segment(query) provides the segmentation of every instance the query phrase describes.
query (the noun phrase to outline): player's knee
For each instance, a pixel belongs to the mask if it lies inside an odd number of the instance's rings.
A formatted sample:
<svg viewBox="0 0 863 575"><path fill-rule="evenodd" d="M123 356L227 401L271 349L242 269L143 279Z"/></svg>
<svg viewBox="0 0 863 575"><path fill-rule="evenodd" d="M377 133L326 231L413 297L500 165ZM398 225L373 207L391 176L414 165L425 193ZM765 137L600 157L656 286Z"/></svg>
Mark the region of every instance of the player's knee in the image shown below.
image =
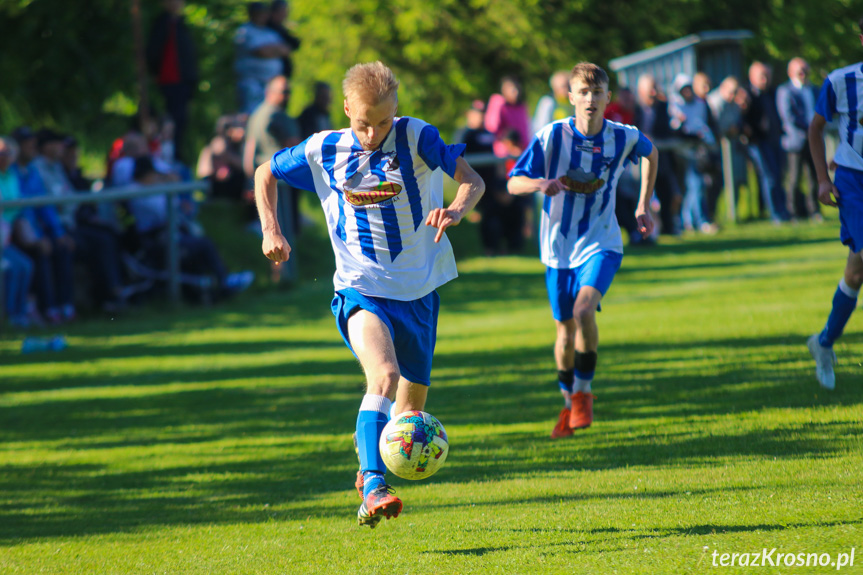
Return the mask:
<svg viewBox="0 0 863 575"><path fill-rule="evenodd" d="M384 369L377 373L368 377L368 392L373 394L386 396L389 397L393 395L397 389L400 376L398 369L391 369Z"/></svg>
<svg viewBox="0 0 863 575"><path fill-rule="evenodd" d="M863 263L856 263L856 265L850 265L846 266L844 277L846 284L851 288L855 290L860 290L863 285Z"/></svg>
<svg viewBox="0 0 863 575"><path fill-rule="evenodd" d="M558 344L567 347L574 345L575 337L575 324L569 325L566 323L558 323L557 330L557 340Z"/></svg>
<svg viewBox="0 0 863 575"><path fill-rule="evenodd" d="M592 324L595 320L595 307L588 304L576 303L574 310L574 319L579 326L588 325Z"/></svg>

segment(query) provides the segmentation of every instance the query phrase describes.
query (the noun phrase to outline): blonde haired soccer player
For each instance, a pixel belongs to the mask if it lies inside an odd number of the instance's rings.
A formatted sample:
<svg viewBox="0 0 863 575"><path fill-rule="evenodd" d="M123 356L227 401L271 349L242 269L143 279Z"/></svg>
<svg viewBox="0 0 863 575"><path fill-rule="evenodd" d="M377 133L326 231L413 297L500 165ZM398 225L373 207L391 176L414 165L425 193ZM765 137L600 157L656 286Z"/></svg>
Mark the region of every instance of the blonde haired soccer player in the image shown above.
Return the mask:
<svg viewBox="0 0 863 575"><path fill-rule="evenodd" d="M642 156L648 161L641 166L641 190L636 212L638 230L647 238L655 227L648 210L657 172L658 152L649 140L634 127L605 120L603 116L611 95L607 73L594 63L581 62L571 70L569 99L575 108L575 115L549 124L538 133L511 171L508 186L510 193L517 195L539 192L545 195L541 217L540 242L541 259L545 265L548 294L557 328L555 352L559 384L565 403L551 436L557 438L573 435L573 430L589 427L593 420L593 398L591 386L597 362L598 336L596 312L622 261L622 239L615 213L616 186L628 163L637 163Z"/></svg>
<svg viewBox="0 0 863 575"><path fill-rule="evenodd" d="M341 335L362 366L367 379L367 390L359 409L355 435L360 464L356 485L363 499L358 512L358 524L374 527L384 517L397 517L403 504L383 479L386 470L377 445L394 399L396 413L424 409L430 382L431 361L435 344L439 299L436 288L457 276L454 257L444 230L458 224L467 212L474 207L485 189L482 180L461 156L465 146L447 146L436 128L418 119L396 116L398 82L390 69L380 62L356 65L347 72L343 84L345 113L350 120L350 129L319 132L298 145L280 151L255 171L255 193L264 234L262 251L271 261L285 262L292 251L280 229L276 216L276 179L284 180L294 187L316 192L323 207L336 262L332 308ZM459 182L456 197L448 207L443 206L443 172Z"/></svg>

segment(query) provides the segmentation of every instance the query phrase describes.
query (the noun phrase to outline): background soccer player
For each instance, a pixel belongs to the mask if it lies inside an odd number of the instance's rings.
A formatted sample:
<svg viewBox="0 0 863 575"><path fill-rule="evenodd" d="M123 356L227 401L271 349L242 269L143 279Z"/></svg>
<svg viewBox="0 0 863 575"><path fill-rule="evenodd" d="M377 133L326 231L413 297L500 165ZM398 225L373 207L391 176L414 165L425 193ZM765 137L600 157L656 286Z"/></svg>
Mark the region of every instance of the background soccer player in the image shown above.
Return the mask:
<svg viewBox="0 0 863 575"><path fill-rule="evenodd" d="M367 391L361 403L355 432L360 465L357 484L364 498L358 512L358 524L374 527L383 517L396 517L403 505L384 480L385 467L377 445L394 399L397 413L424 409L429 385L432 356L435 344L439 299L436 288L457 276L453 252L444 230L459 223L467 211L474 207L485 189L482 180L461 156L464 146L446 146L435 127L411 117L396 117L398 80L384 64L377 62L352 67L343 81L345 114L350 118L350 129L317 133L296 146L282 150L257 169L255 177L256 197L264 235L262 247L265 256L276 262L287 261L291 250L276 219L276 179L281 179L298 188L315 191L321 201L336 259L335 292L332 307L341 335L362 366L367 378ZM442 179L444 172L460 183L455 200L444 209Z"/></svg>
<svg viewBox="0 0 863 575"><path fill-rule="evenodd" d="M658 152L651 142L634 127L604 120L603 115L611 96L606 72L594 64L581 62L570 73L570 101L575 107L575 116L549 124L538 133L510 173L509 192L518 195L540 192L545 194L540 231L541 258L546 267L546 283L557 330L555 350L559 384L565 404L551 438L564 437L591 425L593 418L593 398L591 384L597 363L598 331L595 314L622 261L622 239L615 213L616 187L627 163L637 163L640 157L648 158L641 168L641 185L636 216L639 231L646 237L652 233L653 223L648 210L657 172Z"/></svg>
<svg viewBox="0 0 863 575"><path fill-rule="evenodd" d="M843 277L834 295L832 308L823 331L808 338L808 347L816 363L816 377L822 387L832 390L835 386L835 375L833 367L837 359L832 345L840 336L856 306L858 294L863 284L863 192L863 128L860 123L863 119L863 63L859 62L850 66L835 70L829 74L823 85L815 107L816 112L809 127L809 143L818 181L818 200L825 205L838 207L841 225L840 240L850 249ZM829 176L824 143L824 126L838 116L840 143L833 160L837 166L833 182ZM859 22L861 43L863 43L863 17Z"/></svg>

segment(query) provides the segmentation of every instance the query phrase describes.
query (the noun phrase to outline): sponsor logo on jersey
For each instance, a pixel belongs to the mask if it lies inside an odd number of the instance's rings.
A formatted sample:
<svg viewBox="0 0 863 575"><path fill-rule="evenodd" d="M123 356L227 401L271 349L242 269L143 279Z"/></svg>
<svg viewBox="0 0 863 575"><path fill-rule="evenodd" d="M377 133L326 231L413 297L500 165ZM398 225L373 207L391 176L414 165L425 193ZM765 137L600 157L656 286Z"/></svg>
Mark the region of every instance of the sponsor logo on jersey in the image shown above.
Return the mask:
<svg viewBox="0 0 863 575"><path fill-rule="evenodd" d="M576 149L581 152L592 154L597 154L602 152L602 147L594 146L590 144L581 144L576 146Z"/></svg>
<svg viewBox="0 0 863 575"><path fill-rule="evenodd" d="M590 194L594 193L605 185L605 180L597 177L593 172L586 172L580 167L575 170L569 169L567 173L558 179L570 190L576 193L585 194Z"/></svg>
<svg viewBox="0 0 863 575"><path fill-rule="evenodd" d="M401 192L402 186L396 183L384 181L372 186L366 186L361 183L357 188L349 188L347 184L344 187L344 194L345 198L351 205L358 206L364 206L381 203L392 199Z"/></svg>

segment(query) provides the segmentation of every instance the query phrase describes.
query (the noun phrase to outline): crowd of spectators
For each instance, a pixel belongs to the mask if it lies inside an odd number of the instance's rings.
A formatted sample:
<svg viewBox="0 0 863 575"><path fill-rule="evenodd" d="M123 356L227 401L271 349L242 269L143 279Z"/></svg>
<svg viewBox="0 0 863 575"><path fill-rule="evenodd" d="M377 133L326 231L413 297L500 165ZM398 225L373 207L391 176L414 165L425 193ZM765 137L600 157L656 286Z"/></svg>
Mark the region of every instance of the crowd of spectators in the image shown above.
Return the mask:
<svg viewBox="0 0 863 575"><path fill-rule="evenodd" d="M197 57L193 38L183 16L184 0L164 0L147 37L146 60L164 114L136 118L108 151L104 179L89 181L80 169L77 140L45 128L35 132L24 125L0 140L0 192L2 199L87 193L105 187L136 187L201 178L210 181L209 197L239 206L249 231L261 234L252 192L254 169L283 147L294 145L316 132L332 129L332 86L316 82L312 99L296 119L287 113L292 91L293 58L301 43L286 25L290 8L284 0L246 4L248 19L235 33L236 112L219 117L210 140L200 151L193 167L183 155L187 139L189 108L198 80ZM774 87L770 66L753 61L746 80L727 76L714 90L708 74L679 75L666 87L649 74L639 78L636 86L616 88L605 118L637 127L661 148L654 203L658 234L717 233L716 204L725 186L719 142L726 138L731 144L735 191L747 180L748 165L757 176L760 215L779 224L799 218L820 219L807 133L817 96L805 60L794 57L787 66L788 81ZM112 312L125 308L140 290L136 282L142 269L165 270L167 210L173 201L179 214L180 267L183 274L211 277L218 298L243 290L252 280L251 272L229 273L217 249L196 220L199 198L183 194L137 198L117 205L86 203L4 210L0 221L5 314L14 326L74 321L79 301ZM475 164L488 189L477 209L481 244L486 255L518 254L533 235L539 207L531 197L513 197L505 191L508 170L536 133L549 123L572 116L567 69L552 74L548 93L541 96L531 114L521 82L514 76L503 77L498 92L472 102L465 115L465 126L454 138L466 144L466 153L483 155ZM656 242L637 233L634 210L638 195L639 172L635 166L625 172L617 188L617 217L633 245ZM290 241L302 229L298 193L286 186L279 188L280 221ZM273 268L273 281L290 278L296 271L289 265Z"/></svg>
<svg viewBox="0 0 863 575"><path fill-rule="evenodd" d="M731 143L732 187L738 195L740 187L747 184L750 166L757 180L758 212L753 217L769 219L776 224L803 219L821 220L816 194L815 175L809 150L807 128L814 114L817 88L809 82L809 67L802 58L792 58L787 67L788 80L775 88L772 84L772 69L764 62L752 61L746 80L729 75L714 89L707 73L678 74L665 90L651 74L639 77L634 92L626 87L613 90L614 99L606 109L606 119L636 126L661 148L654 204L659 234L718 233L717 204L725 185L720 143L725 138ZM457 135L471 153L493 153L502 158L517 156L532 136L548 123L571 116L573 108L568 99L568 71L557 71L549 78L550 92L539 98L531 120L518 79L509 76L502 80L500 93L491 95L486 106L482 100L474 101L466 114L466 128ZM487 254L517 253L531 233L535 204L513 202L505 197L506 171L502 165L482 172L488 191L479 208L482 246ZM633 213L638 191L638 173L635 167L625 173L618 188L617 213L621 226L628 231L631 244L655 244L655 237L644 239L637 232Z"/></svg>

